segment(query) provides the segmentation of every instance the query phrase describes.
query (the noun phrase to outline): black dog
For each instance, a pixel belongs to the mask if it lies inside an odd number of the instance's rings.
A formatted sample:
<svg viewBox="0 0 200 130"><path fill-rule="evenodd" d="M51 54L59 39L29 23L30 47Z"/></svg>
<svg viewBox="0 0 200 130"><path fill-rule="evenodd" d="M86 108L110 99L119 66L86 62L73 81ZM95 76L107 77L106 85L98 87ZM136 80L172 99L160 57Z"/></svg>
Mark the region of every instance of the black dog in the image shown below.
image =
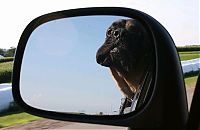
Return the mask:
<svg viewBox="0 0 200 130"><path fill-rule="evenodd" d="M147 63L147 59L152 46L150 44L150 39L148 34L144 26L138 21L134 19L122 19L112 23L112 24L108 29L106 35L105 43L101 46L97 52L96 57L97 63L101 64L102 66L109 67L113 76L117 82L118 86L122 92L128 99L132 99L134 95L137 91L138 90L145 72L145 68L150 63Z"/></svg>

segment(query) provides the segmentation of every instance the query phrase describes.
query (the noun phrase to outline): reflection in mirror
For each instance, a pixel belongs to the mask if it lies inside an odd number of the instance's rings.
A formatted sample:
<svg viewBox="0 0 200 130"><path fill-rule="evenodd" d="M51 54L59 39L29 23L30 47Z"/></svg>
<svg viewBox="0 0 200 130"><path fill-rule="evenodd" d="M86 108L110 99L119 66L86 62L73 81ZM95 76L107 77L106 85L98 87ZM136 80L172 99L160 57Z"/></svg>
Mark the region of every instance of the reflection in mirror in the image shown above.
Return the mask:
<svg viewBox="0 0 200 130"><path fill-rule="evenodd" d="M149 98L153 78L152 74L154 66L153 44L150 39L150 37L145 28L139 21L125 17L117 16L83 16L79 17L65 18L51 21L43 24L36 28L32 33L27 43L21 68L20 87L21 95L24 101L29 105L36 108L44 110L77 114L104 115L111 115L124 114L135 110L145 103Z"/></svg>

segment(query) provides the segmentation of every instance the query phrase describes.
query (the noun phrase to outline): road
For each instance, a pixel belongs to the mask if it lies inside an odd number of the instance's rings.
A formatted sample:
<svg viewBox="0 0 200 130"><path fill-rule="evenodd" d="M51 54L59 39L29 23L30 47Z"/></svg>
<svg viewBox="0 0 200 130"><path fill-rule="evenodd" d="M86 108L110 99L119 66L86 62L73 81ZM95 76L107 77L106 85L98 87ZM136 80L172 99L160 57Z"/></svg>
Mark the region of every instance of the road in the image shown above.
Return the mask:
<svg viewBox="0 0 200 130"><path fill-rule="evenodd" d="M1 130L81 130L79 129L84 130L127 130L127 128L125 127L119 127L103 125L98 125L82 123L76 123L63 121L51 120L47 119L43 119L39 121L36 121L29 123L25 125L17 125L12 127L6 128L4 128L0 129Z"/></svg>
<svg viewBox="0 0 200 130"><path fill-rule="evenodd" d="M119 127L103 125L88 124L84 123L76 123L63 121L51 120L47 119L43 119L39 121L35 121L25 125L19 125L12 127L0 129L1 130L46 130L44 129L53 130L86 130L127 130L127 128L125 127ZM191 88L187 88L188 104L190 106L193 93L194 89L194 88L189 87Z"/></svg>
<svg viewBox="0 0 200 130"><path fill-rule="evenodd" d="M191 104L193 94L194 92L194 88L192 87L188 87L190 88L186 88L187 93L188 107L189 109Z"/></svg>

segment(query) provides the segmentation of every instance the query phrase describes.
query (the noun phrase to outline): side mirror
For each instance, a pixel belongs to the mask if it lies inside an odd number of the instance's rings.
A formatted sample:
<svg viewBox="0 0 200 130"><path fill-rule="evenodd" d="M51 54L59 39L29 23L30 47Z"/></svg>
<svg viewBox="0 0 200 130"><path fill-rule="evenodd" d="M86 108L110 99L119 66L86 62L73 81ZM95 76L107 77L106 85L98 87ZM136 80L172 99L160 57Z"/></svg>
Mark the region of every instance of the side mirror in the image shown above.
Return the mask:
<svg viewBox="0 0 200 130"><path fill-rule="evenodd" d="M185 126L187 119L187 103L181 67L174 43L167 31L154 19L148 15L139 11L125 8L85 8L52 13L37 18L30 23L23 32L18 45L14 64L13 79L13 93L15 101L27 112L39 116L49 118L62 120L113 125L127 126L135 128L166 128L167 125L174 126L178 129Z"/></svg>

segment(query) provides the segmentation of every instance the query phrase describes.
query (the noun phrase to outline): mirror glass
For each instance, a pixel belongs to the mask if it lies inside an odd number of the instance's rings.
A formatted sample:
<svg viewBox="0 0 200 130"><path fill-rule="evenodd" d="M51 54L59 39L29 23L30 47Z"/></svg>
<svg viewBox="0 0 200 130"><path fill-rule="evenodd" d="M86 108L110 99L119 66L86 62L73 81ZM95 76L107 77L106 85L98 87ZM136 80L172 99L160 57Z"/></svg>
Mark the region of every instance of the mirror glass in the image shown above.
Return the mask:
<svg viewBox="0 0 200 130"><path fill-rule="evenodd" d="M151 92L151 87L153 79L152 73L154 66L154 56L153 45L150 36L142 23L135 19L119 16L101 16L86 16L66 18L59 19L47 22L41 25L34 30L28 39L24 54L21 68L20 83L20 91L22 99L29 105L39 109L67 113L96 115L113 115L124 114L133 111L146 102Z"/></svg>

